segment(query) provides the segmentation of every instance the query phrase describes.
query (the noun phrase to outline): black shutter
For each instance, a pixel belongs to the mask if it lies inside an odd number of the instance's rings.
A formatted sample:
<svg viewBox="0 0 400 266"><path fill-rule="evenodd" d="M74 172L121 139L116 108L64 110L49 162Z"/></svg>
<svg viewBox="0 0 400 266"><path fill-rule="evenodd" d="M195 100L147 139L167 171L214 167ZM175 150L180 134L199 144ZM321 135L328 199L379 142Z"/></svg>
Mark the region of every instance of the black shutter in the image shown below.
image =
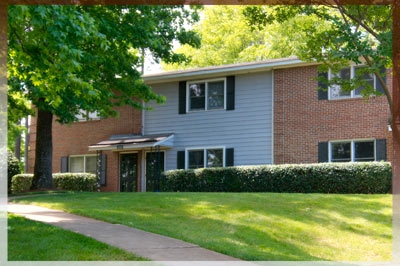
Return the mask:
<svg viewBox="0 0 400 266"><path fill-rule="evenodd" d="M226 162L225 160L225 165L226 167L230 166L234 166L234 149L232 148L227 148L226 151L225 158Z"/></svg>
<svg viewBox="0 0 400 266"><path fill-rule="evenodd" d="M179 82L179 114L185 114L186 112L186 81L183 81Z"/></svg>
<svg viewBox="0 0 400 266"><path fill-rule="evenodd" d="M99 171L100 177L100 184L101 186L105 186L106 185L106 181L107 163L107 156L105 154L101 154L100 157L100 167Z"/></svg>
<svg viewBox="0 0 400 266"><path fill-rule="evenodd" d="M61 172L63 173L68 172L68 158L69 160L68 156L64 157L61 157Z"/></svg>
<svg viewBox="0 0 400 266"><path fill-rule="evenodd" d="M381 84L377 78L375 80L375 85L376 91L381 92L379 93L385 94L385 92L382 85ZM380 71L381 75L382 78L385 84L386 84L386 70L383 66Z"/></svg>
<svg viewBox="0 0 400 266"><path fill-rule="evenodd" d="M376 161L385 161L387 160L386 153L386 139L377 139L376 142Z"/></svg>
<svg viewBox="0 0 400 266"><path fill-rule="evenodd" d="M227 79L227 95L226 99L227 101L226 106L226 110L234 110L235 108L235 76L228 76Z"/></svg>
<svg viewBox="0 0 400 266"><path fill-rule="evenodd" d="M328 79L328 72L319 72L318 75L318 100L327 100L328 98L328 87L327 83Z"/></svg>
<svg viewBox="0 0 400 266"><path fill-rule="evenodd" d="M329 143L327 142L319 142L318 145L318 161L319 163L328 162L329 160Z"/></svg>
<svg viewBox="0 0 400 266"><path fill-rule="evenodd" d="M177 154L177 169L185 169L185 151L178 151Z"/></svg>

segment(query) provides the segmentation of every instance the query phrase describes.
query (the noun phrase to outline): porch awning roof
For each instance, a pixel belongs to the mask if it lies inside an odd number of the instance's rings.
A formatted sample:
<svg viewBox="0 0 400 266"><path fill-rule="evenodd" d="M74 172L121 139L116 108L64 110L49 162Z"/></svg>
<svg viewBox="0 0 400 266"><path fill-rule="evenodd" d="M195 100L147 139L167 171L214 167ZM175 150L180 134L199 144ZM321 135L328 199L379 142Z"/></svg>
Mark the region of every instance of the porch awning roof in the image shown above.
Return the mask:
<svg viewBox="0 0 400 266"><path fill-rule="evenodd" d="M135 150L154 147L158 146L163 147L173 147L173 139L174 135L171 133L166 134L148 135L123 135L111 136L109 140L105 140L95 144L89 145L89 151L110 150L120 151L121 150Z"/></svg>

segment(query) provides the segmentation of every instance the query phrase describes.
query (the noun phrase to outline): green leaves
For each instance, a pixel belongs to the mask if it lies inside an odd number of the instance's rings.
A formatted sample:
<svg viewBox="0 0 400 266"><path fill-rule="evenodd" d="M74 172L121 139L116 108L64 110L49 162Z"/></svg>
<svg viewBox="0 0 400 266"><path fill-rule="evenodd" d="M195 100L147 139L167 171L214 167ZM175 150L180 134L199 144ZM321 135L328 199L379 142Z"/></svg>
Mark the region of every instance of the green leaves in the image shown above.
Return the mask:
<svg viewBox="0 0 400 266"><path fill-rule="evenodd" d="M283 29L283 36L293 36L303 31L302 38L298 38L299 44L293 51L302 61L317 61L322 63L321 69L332 69L337 72L341 67L354 63L366 65L368 73L381 76L379 69L383 67L390 68L392 63L392 41L391 37L392 11L390 6L380 5L334 5L318 6L308 5L306 6L284 6L262 7L247 7L244 12L247 18L248 23L255 28L267 30L267 26L276 24L287 25ZM349 82L343 81L344 87L348 86L349 90L359 87L359 80L355 79ZM365 86L365 90L361 93L366 97L377 93L368 86ZM289 23L301 18L302 23ZM391 102L391 95L387 94L389 106ZM279 42L280 46L291 42ZM389 91L384 83L385 91Z"/></svg>
<svg viewBox="0 0 400 266"><path fill-rule="evenodd" d="M24 97L38 107L49 111L58 117L59 122L70 123L76 120L75 116L82 109L93 112L98 111L104 117L115 115L114 106L127 104L140 109L142 100L162 103L165 98L152 92L150 87L144 84L137 69L141 65L140 55L131 51L147 49L153 53L156 58L164 58L172 62L187 60L183 55L172 53L172 41L175 40L195 46L199 46L199 38L194 32L183 29L186 21L196 19L195 12L180 6L75 6L41 5L33 6L11 5L8 11L9 41L8 60L10 94L22 90Z"/></svg>
<svg viewBox="0 0 400 266"><path fill-rule="evenodd" d="M259 6L212 6L204 8L203 18L199 23L194 26L194 30L201 36L201 48L195 48L191 46L184 45L176 49L176 52L183 54L192 60L187 63L173 64L166 62L163 66L164 69L169 70L192 68L227 64L256 61L287 57L300 54L304 49L309 49L309 45L314 46L314 43L307 43L307 36L316 32L321 32L329 28L330 23L313 14L303 15L296 15L299 11L298 7L285 6L283 7L267 6L263 7Z"/></svg>

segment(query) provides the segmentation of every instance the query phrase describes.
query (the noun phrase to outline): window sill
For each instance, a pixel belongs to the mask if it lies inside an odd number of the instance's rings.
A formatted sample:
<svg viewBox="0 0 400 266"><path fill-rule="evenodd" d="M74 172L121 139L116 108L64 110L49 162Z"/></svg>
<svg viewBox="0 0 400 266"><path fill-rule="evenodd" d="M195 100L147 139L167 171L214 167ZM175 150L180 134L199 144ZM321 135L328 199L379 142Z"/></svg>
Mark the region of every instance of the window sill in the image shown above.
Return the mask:
<svg viewBox="0 0 400 266"><path fill-rule="evenodd" d="M74 122L75 123L84 123L93 122L100 121L103 119L94 119L90 120L82 120Z"/></svg>
<svg viewBox="0 0 400 266"><path fill-rule="evenodd" d="M359 100L363 101L372 99L376 99L377 97L381 97L377 95L373 95L366 98L365 98L361 96L357 97L341 98L333 98L333 99L331 98L326 101L332 102L345 101L352 101L350 100L357 101L361 101Z"/></svg>
<svg viewBox="0 0 400 266"><path fill-rule="evenodd" d="M227 109L212 109L208 110L189 110L188 109L187 114L193 113L197 113L210 112L225 111L227 111Z"/></svg>

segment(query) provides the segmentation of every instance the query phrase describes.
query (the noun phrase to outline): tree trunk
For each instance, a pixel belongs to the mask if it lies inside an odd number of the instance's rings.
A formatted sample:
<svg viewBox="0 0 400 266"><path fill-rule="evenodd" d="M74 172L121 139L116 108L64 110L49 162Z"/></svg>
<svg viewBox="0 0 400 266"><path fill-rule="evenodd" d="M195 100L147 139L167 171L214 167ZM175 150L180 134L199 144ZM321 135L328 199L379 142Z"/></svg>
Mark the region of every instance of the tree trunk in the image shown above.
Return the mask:
<svg viewBox="0 0 400 266"><path fill-rule="evenodd" d="M35 158L34 175L31 189L42 189L40 188L48 189L53 188L52 167L52 128L53 114L49 112L38 109L37 118L36 146Z"/></svg>

